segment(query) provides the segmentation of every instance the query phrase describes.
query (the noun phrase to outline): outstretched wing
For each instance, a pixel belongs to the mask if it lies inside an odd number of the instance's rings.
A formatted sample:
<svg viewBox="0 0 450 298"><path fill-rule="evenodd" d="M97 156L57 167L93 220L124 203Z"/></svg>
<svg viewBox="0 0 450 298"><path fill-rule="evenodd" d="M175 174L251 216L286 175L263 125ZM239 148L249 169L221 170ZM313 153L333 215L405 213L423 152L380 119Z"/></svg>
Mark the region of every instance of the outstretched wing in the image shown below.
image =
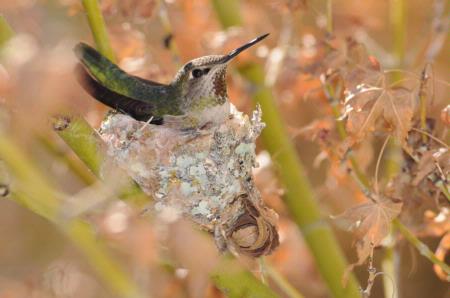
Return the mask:
<svg viewBox="0 0 450 298"><path fill-rule="evenodd" d="M112 108L129 115L135 119L141 121L147 121L151 119L151 124L163 124L163 118L156 116L152 113L154 109L153 105L149 102L140 101L123 95L111 90L104 86L92 77L81 64L77 64L76 71L77 79L83 88L93 97Z"/></svg>

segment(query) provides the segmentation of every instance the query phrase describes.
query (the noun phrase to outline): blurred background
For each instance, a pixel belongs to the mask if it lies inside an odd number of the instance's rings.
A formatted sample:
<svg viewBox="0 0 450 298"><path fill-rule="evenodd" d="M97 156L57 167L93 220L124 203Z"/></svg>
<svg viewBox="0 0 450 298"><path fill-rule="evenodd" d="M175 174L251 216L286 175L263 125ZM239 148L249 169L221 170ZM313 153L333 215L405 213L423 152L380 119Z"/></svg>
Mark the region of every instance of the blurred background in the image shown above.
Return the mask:
<svg viewBox="0 0 450 298"><path fill-rule="evenodd" d="M403 69L417 81L427 60L433 64L432 80L439 81L433 84L433 100L428 112L429 117L440 119L442 109L449 104L450 46L448 32L450 8L446 1L392 0L380 1L332 0L333 32L327 28L327 1L287 0L242 0L237 8L243 22L242 26L223 30L211 0L99 0L117 62L126 72L159 82L169 82L179 67L190 59L204 55L225 53L246 41L267 32L271 35L262 43L239 56L229 67L228 82L229 98L238 109L250 115L254 107L248 82L238 73L238 66L250 61L264 66L267 85L271 87L282 117L318 199L321 211L327 219L366 199L341 162L331 160L327 154L327 138L335 129L330 106L322 88L320 76L326 73L325 47L330 44L340 51L349 36L362 43L384 69ZM88 96L74 79L73 71L76 61L72 49L80 41L94 44L82 2L77 0L0 0L0 11L14 33L0 40L0 129L10 136L46 176L57 190L69 197L97 200L109 181L102 185L52 129L51 116L68 112L84 117L93 127L98 128L108 109ZM186 221L168 222L157 215L142 216L140 210L125 203L112 196L100 201L84 215L93 225L98 235L143 291L153 297L225 297L209 280L208 275L218 256L212 237L199 232ZM59 228L6 196L0 199L0 297L114 297L84 256ZM265 260L305 297L331 297L299 230L282 199L284 192L270 158L262 143L257 148L260 167L255 170L255 179L264 201L279 214L280 247ZM395 276L390 277L400 296L389 296L382 277L376 279L370 297L450 297L450 286L436 276L432 264L400 237L387 258L384 248L374 249L375 266L381 271L383 259L393 260ZM409 220L410 227L434 252L443 234L449 232L448 201L444 205L425 207L416 215L418 223ZM369 178L373 178L376 160L384 139L374 137L354 148L354 154ZM351 264L357 260L354 235L336 228L336 234ZM422 220L427 212L442 213L447 208L446 226L428 227ZM14 178L0 160L1 185L14 185ZM364 288L368 280L367 263L354 270ZM257 277L261 268L255 260L242 260ZM289 297L273 282L269 285L282 297ZM398 1L402 6L403 17L395 14Z"/></svg>

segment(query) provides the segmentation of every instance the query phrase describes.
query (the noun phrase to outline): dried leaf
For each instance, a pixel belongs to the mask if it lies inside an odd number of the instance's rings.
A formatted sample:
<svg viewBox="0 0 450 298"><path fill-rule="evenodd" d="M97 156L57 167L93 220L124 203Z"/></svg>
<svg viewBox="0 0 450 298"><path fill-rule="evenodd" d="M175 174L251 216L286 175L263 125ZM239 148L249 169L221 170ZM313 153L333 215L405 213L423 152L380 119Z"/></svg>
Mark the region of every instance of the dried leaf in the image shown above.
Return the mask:
<svg viewBox="0 0 450 298"><path fill-rule="evenodd" d="M370 254L371 248L380 245L381 241L389 234L389 226L392 220L397 217L401 210L403 202L401 201L379 196L372 201L358 205L347 210L336 217L336 224L340 227L354 232L357 239L356 245L358 258L358 261L350 266L349 271L356 265L361 265L367 258Z"/></svg>
<svg viewBox="0 0 450 298"><path fill-rule="evenodd" d="M361 140L370 132L374 131L378 120L381 120L385 129L395 137L404 142L411 127L414 108L414 94L412 91L402 87L393 88L385 87L383 82L381 87L375 86L363 86L358 89L356 93L349 94L345 100L345 105L347 120L346 127L352 138L357 142Z"/></svg>
<svg viewBox="0 0 450 298"><path fill-rule="evenodd" d="M344 88L344 111L342 119L347 119L346 128L349 135L349 141L350 146L361 141L371 132L377 130L386 131L393 136L403 142L412 126L416 92L411 88L398 84L392 84L375 57L370 56L365 46L352 39L348 39L345 53L340 53L336 51L332 51L328 58L324 60L328 68L325 85L336 85L336 79Z"/></svg>

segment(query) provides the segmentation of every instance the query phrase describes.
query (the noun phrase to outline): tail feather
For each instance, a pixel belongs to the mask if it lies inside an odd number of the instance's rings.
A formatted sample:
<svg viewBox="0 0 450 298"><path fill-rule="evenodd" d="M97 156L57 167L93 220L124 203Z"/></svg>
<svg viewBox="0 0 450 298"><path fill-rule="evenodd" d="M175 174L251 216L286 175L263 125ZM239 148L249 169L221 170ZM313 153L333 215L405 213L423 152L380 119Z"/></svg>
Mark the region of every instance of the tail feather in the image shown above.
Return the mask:
<svg viewBox="0 0 450 298"><path fill-rule="evenodd" d="M141 121L147 121L153 118L151 122L153 124L162 124L162 118L158 117L154 117L152 116L153 107L150 103L137 100L118 93L110 89L92 77L90 73L79 63L76 67L76 77L80 84L90 95L106 105L121 112L129 115L135 119Z"/></svg>

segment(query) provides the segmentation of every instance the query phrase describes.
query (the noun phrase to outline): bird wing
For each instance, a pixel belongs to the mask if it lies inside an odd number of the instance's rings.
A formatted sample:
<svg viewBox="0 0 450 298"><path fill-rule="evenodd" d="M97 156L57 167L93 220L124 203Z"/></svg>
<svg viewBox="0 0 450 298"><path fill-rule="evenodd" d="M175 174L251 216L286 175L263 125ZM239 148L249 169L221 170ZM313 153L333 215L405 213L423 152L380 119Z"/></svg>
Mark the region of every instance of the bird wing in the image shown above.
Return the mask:
<svg viewBox="0 0 450 298"><path fill-rule="evenodd" d="M182 114L177 105L168 103L167 100L172 100L172 98L166 94L167 90L167 85L140 78L128 74L111 61L89 45L82 43L78 43L74 50L81 63L85 68L85 73L80 76L84 78L85 85L93 90L86 90L91 94L102 94L103 100L93 96L110 107L125 110L125 105L129 115L135 114L144 115L144 111L151 115L161 118L164 114L175 115L180 115ZM111 100L106 99L107 92L116 96ZM99 91L92 92L97 88ZM89 76L93 80L88 80ZM124 102L120 102L123 98Z"/></svg>
<svg viewBox="0 0 450 298"><path fill-rule="evenodd" d="M107 58L90 46L84 43L78 43L74 50L81 63L85 66L90 74L103 85L117 93L128 96L135 99L144 101L149 100L149 94L151 94L160 87L166 86L165 85L152 81L139 78L128 74Z"/></svg>
<svg viewBox="0 0 450 298"><path fill-rule="evenodd" d="M76 68L76 73L77 79L82 87L93 97L112 108L129 115L135 119L141 121L147 121L151 119L151 124L162 124L162 117L160 117L153 115L154 107L150 102L146 102L134 99L118 93L106 87L91 76L85 68L79 63Z"/></svg>

